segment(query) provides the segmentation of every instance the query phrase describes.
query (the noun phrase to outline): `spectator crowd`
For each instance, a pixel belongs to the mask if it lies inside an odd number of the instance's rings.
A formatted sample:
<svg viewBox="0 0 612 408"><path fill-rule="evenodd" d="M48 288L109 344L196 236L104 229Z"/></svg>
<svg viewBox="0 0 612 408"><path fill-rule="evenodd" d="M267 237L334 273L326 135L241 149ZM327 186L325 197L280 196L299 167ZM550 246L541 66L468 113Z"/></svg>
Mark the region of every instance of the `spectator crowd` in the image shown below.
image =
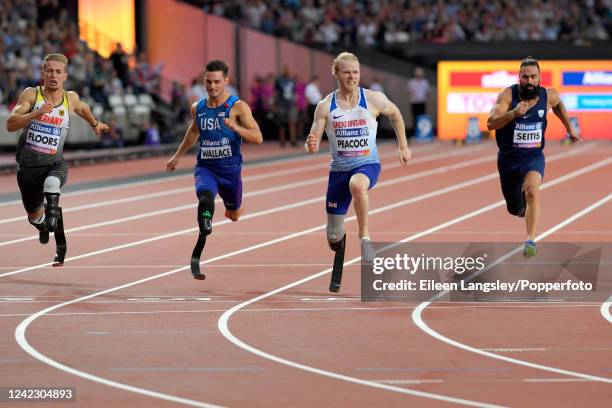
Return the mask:
<svg viewBox="0 0 612 408"><path fill-rule="evenodd" d="M371 47L378 47L415 42L446 43L465 41L483 42L509 40L559 41L582 42L592 40L608 40L612 33L612 9L610 0L372 0L227 0L219 1L187 0L203 7L207 12L229 18L261 31L308 45L330 48L337 45L345 47L354 44Z"/></svg>

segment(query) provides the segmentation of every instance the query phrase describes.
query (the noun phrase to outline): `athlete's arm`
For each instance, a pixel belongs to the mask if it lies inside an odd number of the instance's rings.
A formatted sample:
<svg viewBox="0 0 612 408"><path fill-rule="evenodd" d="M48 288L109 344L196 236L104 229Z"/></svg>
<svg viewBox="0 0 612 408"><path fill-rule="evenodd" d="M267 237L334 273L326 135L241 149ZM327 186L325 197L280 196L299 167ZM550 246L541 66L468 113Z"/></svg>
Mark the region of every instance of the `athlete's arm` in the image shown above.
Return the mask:
<svg viewBox="0 0 612 408"><path fill-rule="evenodd" d="M556 89L552 88L547 89L548 95L548 102L552 107L553 113L559 118L566 129L570 137L574 141L582 141L583 139L579 136L569 120L566 110L562 101Z"/></svg>
<svg viewBox="0 0 612 408"><path fill-rule="evenodd" d="M330 104L329 97L328 97L318 103L318 104L315 110L313 122L310 132L307 137L305 144L305 147L308 153L316 153L319 149L321 140L327 123L327 119L329 112L329 108Z"/></svg>
<svg viewBox="0 0 612 408"><path fill-rule="evenodd" d="M21 94L16 105L9 116L6 125L7 131L12 132L24 128L33 120L41 118L45 113L49 113L53 108L52 104L47 102L41 106L38 110L30 112L30 110L35 103L37 91L36 88L28 87Z"/></svg>
<svg viewBox="0 0 612 408"><path fill-rule="evenodd" d="M503 127L517 117L525 113L528 107L526 102L521 102L513 109L509 110L512 100L512 89L508 86L499 94L495 105L491 111L490 115L487 121L487 126L488 130L495 130Z"/></svg>
<svg viewBox="0 0 612 408"><path fill-rule="evenodd" d="M398 154L400 162L403 166L411 158L411 154L406 137L405 124L399 108L384 95L383 93L374 91L366 91L366 96L371 103L378 109L378 113L388 117L397 137L398 143Z"/></svg>
<svg viewBox="0 0 612 408"><path fill-rule="evenodd" d="M249 106L246 102L239 100L234 104L230 113L230 118L224 120L225 125L233 131L239 134L246 141L259 144L263 143L263 137L259 127L252 114L252 112ZM231 117L235 114L235 118Z"/></svg>
<svg viewBox="0 0 612 408"><path fill-rule="evenodd" d="M194 102L191 108L192 119L190 124L179 147L176 152L172 157L166 164L167 171L171 172L175 170L177 165L180 158L183 154L194 146L197 141L199 136L197 128L195 123L196 107L198 102Z"/></svg>
<svg viewBox="0 0 612 408"><path fill-rule="evenodd" d="M95 133L99 136L103 132L107 132L109 129L108 125L96 119L91 110L88 104L80 100L79 96L76 92L72 91L67 91L70 106L72 106L75 113L86 121L93 129Z"/></svg>

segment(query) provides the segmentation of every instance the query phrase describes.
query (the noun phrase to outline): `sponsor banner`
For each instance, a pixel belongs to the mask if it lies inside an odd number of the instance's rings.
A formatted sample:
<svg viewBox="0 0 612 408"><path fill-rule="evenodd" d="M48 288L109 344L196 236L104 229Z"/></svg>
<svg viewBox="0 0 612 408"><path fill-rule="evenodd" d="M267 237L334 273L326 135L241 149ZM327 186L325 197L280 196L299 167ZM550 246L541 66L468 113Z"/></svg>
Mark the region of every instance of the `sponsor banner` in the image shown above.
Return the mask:
<svg viewBox="0 0 612 408"><path fill-rule="evenodd" d="M562 94L561 98L565 105L567 111L572 111L612 111L612 94Z"/></svg>
<svg viewBox="0 0 612 408"><path fill-rule="evenodd" d="M492 88L498 89L510 86L517 83L518 74L519 74L518 70L513 71L499 70L497 71L458 72L451 73L450 80L450 85L454 87L469 87ZM541 83L540 85L545 87L550 86L552 76L550 71L541 71Z"/></svg>
<svg viewBox="0 0 612 408"><path fill-rule="evenodd" d="M417 142L422 143L428 143L433 141L433 127L431 117L428 115L418 115L416 119L416 123L415 138Z"/></svg>
<svg viewBox="0 0 612 408"><path fill-rule="evenodd" d="M470 117L477 117L480 132L488 132L486 122L500 92L505 88L518 82L520 60L514 61L443 61L438 64L438 139L464 139L466 135L466 125ZM612 127L607 126L612 109L612 60L594 61L585 60L577 61L544 61L539 61L541 72L540 86L557 89L569 115L578 119L581 124L582 136L586 139L612 139ZM542 116L547 115L548 123L546 134L548 140L563 139L567 131L551 110L547 112L542 112Z"/></svg>
<svg viewBox="0 0 612 408"><path fill-rule="evenodd" d="M563 72L563 77L562 84L565 86L612 86L612 71L575 71L573 72Z"/></svg>

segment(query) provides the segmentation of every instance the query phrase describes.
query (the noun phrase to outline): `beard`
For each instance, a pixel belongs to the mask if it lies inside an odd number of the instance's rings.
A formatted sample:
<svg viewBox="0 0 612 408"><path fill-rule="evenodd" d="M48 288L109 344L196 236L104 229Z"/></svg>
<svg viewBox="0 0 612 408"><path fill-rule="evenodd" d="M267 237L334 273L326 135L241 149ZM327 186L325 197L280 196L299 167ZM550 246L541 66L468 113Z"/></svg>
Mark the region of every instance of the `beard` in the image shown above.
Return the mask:
<svg viewBox="0 0 612 408"><path fill-rule="evenodd" d="M534 99L538 97L538 86L530 85L519 85L519 95L521 99L528 100Z"/></svg>

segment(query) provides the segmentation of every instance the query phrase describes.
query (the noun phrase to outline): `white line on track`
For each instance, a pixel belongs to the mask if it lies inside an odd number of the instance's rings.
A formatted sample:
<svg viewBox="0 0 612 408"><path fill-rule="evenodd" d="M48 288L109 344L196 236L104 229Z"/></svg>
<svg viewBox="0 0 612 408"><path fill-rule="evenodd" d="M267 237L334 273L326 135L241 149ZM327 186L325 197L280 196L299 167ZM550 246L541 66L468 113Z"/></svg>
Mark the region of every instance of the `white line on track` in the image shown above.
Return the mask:
<svg viewBox="0 0 612 408"><path fill-rule="evenodd" d="M218 327L221 332L227 339L238 347L264 358L292 367L322 375L346 381L371 386L375 386L371 382L320 369L295 362L267 353L252 346L237 338L229 329L228 323L231 316L236 312L246 307L259 301L327 274L331 272L331 268L320 272L289 284L249 300L233 307L224 313L218 320ZM436 231L461 222L504 205L505 201L501 200L497 202L434 227L417 234L410 236L400 242L409 242ZM612 160L612 157L567 174L542 185L540 189L545 189L609 164ZM424 397L437 399L449 402L456 402L452 398L444 396L424 395L420 395ZM345 263L345 265L353 264L359 261L361 257L357 257ZM470 404L480 404L482 403L471 401ZM409 390L403 390L397 392L405 392Z"/></svg>
<svg viewBox="0 0 612 408"><path fill-rule="evenodd" d="M483 163L494 160L494 156L486 156L468 160L451 165L439 167L431 170L424 171L378 183L379 188L382 186L391 185L411 180L429 176L463 168ZM70 233L104 226L113 225L135 220L196 208L196 203L192 203L150 212L145 212L135 215L72 228L65 231L66 233ZM244 198L254 197L276 192L323 183L327 180L327 176L291 183L285 184L259 190L247 192L243 194ZM450 152L423 157L414 161L425 162L458 155L459 152ZM33 240L38 240L38 235L33 235L8 241L0 242L0 247ZM165 192L161 192L146 195L151 197L166 195ZM21 219L25 221L25 217L20 216L9 219L13 221ZM399 164L386 166L384 168L399 167ZM177 190L194 191L192 187ZM111 200L113 205L118 203L122 200ZM222 203L221 199L217 198L215 203ZM222 223L227 223L225 219ZM219 225L219 221L214 224Z"/></svg>
<svg viewBox="0 0 612 408"><path fill-rule="evenodd" d="M63 193L61 197L68 197L77 196L94 193L110 191L162 183L173 182L184 179L193 178L193 173L178 175L157 178L152 180L148 180L122 183L121 184ZM320 160L326 157L322 153L315 155L307 155L296 157L292 157L284 159L261 163L251 164L247 163L242 167L248 170L256 168L271 167L280 164L305 161ZM247 181L256 180L273 177L277 174L285 175L300 172L295 169L276 171L259 175L246 176L243 180ZM14 200L0 203L0 207L18 204L21 204L21 200ZM432 150L439 145L429 145L423 146L417 151L423 151ZM323 163L319 164L299 167L296 169L322 168ZM393 156L396 153L384 153L379 157L384 158ZM291 173L284 173L287 171L291 171Z"/></svg>
<svg viewBox="0 0 612 408"><path fill-rule="evenodd" d="M298 307L288 308L272 308L242 309L237 312L242 313L256 313L267 312L272 313L283 312L287 312L291 313L296 312L345 312L358 311L371 312L383 310L413 310L417 306L362 307L320 307L302 308ZM228 309L190 309L131 311L87 312L72 312L50 313L45 314L45 317L62 316L80 316L84 315L91 316L120 315L124 314L151 315L170 313L176 314L185 313L222 313ZM489 308L491 306L483 305L463 306L454 304L447 306L438 306L429 309L449 309L453 310L462 309ZM566 304L562 308L574 308L585 307L598 308L599 304L588 305L572 304ZM31 315L31 313L10 313L8 314L0 314L0 318L5 317L26 317ZM124 304L127 302L113 302L96 301L92 302L79 302L85 304ZM132 304L176 304L176 302L132 302ZM228 300L224 301L212 300L205 303L237 303L243 300ZM297 303L290 301L262 301L258 304L279 303ZM48 301L30 302L24 301L23 303L58 303L58 301ZM601 347L596 350L610 350L610 348ZM529 308L533 306L515 306L519 308ZM565 348L562 350L577 350L577 348ZM203 300L197 302L200 303L206 302ZM504 306L507 308L512 308L512 306ZM335 302L337 304L347 302ZM319 302L307 302L310 303L321 303Z"/></svg>
<svg viewBox="0 0 612 408"><path fill-rule="evenodd" d="M422 317L422 312L431 304L431 300L422 303L412 312L412 319L417 326L426 333L438 340L458 348L488 357L519 365L537 369L589 380L603 382L612 384L612 379L604 377L596 376L582 373L534 363L497 354L473 347L442 335L431 328L425 323ZM605 204L612 199L612 194L610 194L578 212L536 237L536 240L541 240L567 225L586 215ZM495 262L498 262L519 252L523 248L519 247L500 258Z"/></svg>
<svg viewBox="0 0 612 408"><path fill-rule="evenodd" d="M402 182L448 172L486 161L491 159L485 158L472 159L454 164L420 172L378 183L378 189ZM195 232L198 228L189 228L180 231L161 235L101 250L66 258L66 262L125 248L139 245L184 234ZM186 205L152 212L74 228L66 229L66 233L97 227L105 226L163 214L171 213L175 211L195 208L195 204ZM497 177L497 172L477 178L403 201L399 204L403 205L423 200L490 180ZM299 202L244 215L241 220L267 215L316 203L325 200L325 195L310 199L306 199ZM0 274L0 278L52 265L52 261L38 265ZM251 196L286 190L288 185L274 187L245 194ZM1 246L23 241L37 239L37 235L28 238L0 243ZM563 153L547 160L550 161L573 155L568 153ZM228 219L213 223L216 227L231 223ZM308 183L309 181L294 184Z"/></svg>
<svg viewBox="0 0 612 408"><path fill-rule="evenodd" d="M612 295L611 295L606 302L605 302L601 305L600 312L603 317L609 322L612 323L612 316L610 312L610 308L612 307Z"/></svg>
<svg viewBox="0 0 612 408"><path fill-rule="evenodd" d="M19 346L33 357L50 366L91 381L101 383L109 386L152 397L194 406L212 406L203 403L128 385L90 374L62 364L44 355L30 345L26 337L26 330L31 323L40 317L59 308L157 279L187 270L190 266L186 266L88 295L73 300L49 307L29 316L18 325L15 331L15 338ZM339 379L376 388L393 391L405 394L430 398L442 401L481 407L497 407L495 405L435 394L405 389L330 372L302 365L267 354L253 348L234 337L227 327L229 317L238 310L261 299L329 273L331 268L250 300L228 310L219 319L218 326L223 335L233 343L243 348L255 350L273 360L285 364ZM322 225L249 247L206 260L202 264L211 263L223 259L272 245L322 229L326 225ZM469 186L490 179L489 175L458 184L455 188L449 187L404 201L404 205ZM602 166L602 161L573 172L556 180L562 179L567 180L593 170ZM393 205L385 206L371 212L373 214L399 207L400 203ZM105 252L113 249L112 248L81 255L78 258ZM113 248L120 248L133 246L134 242ZM169 235L175 236L184 232L180 231ZM356 263L360 258L354 258L350 263ZM347 222L355 219L355 216L347 218ZM557 158L565 157L562 152ZM453 225L448 222L441 225ZM427 231L432 231L437 228L433 228Z"/></svg>

